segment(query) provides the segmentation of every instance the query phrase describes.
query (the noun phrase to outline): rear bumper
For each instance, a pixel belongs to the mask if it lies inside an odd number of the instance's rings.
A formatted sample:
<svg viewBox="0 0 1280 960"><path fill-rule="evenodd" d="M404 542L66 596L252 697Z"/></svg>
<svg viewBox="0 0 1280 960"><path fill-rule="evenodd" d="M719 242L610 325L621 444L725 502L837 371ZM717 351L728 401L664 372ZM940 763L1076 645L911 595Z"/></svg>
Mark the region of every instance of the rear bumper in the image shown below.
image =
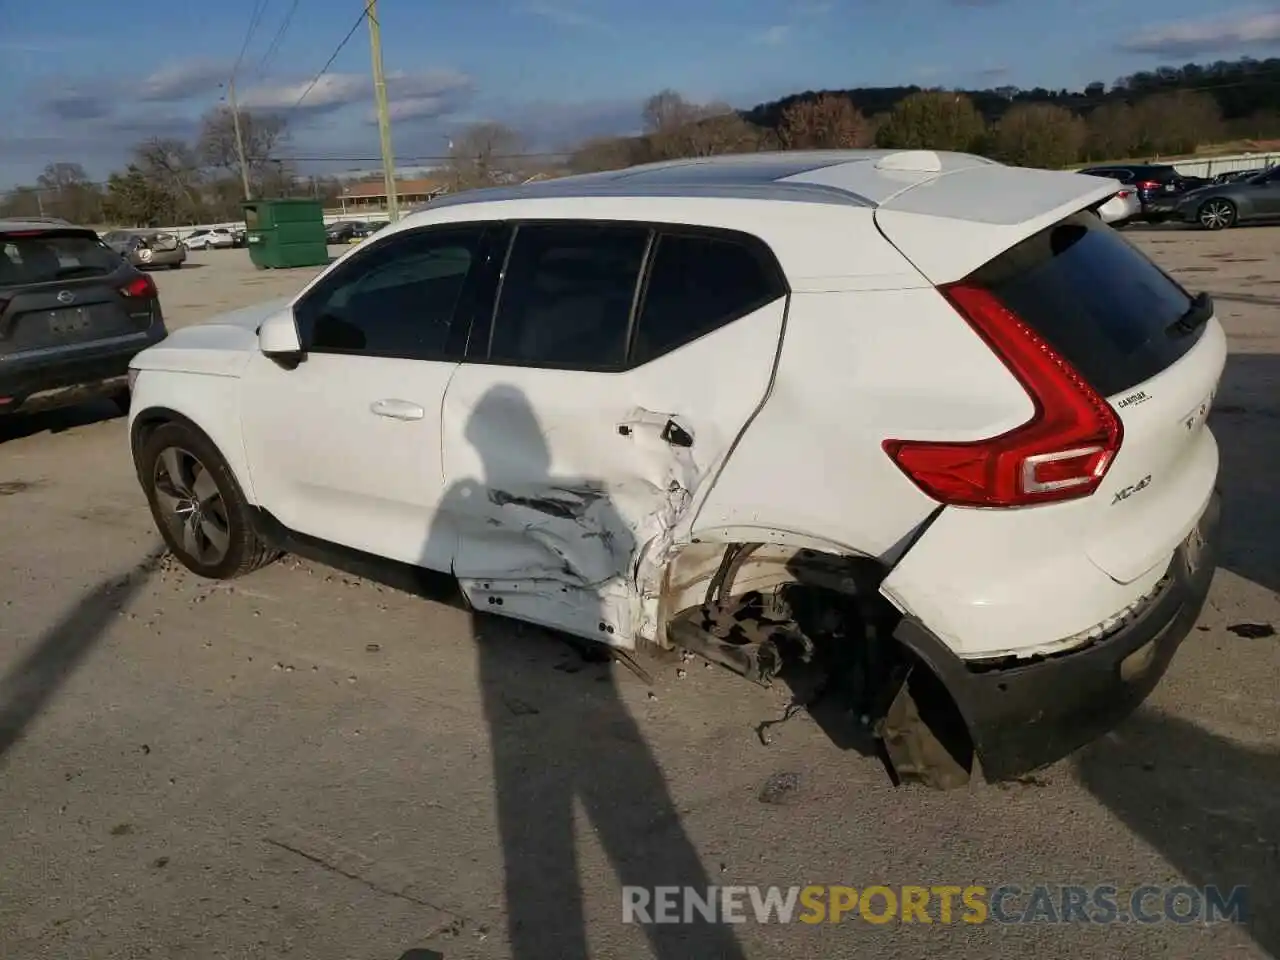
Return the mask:
<svg viewBox="0 0 1280 960"><path fill-rule="evenodd" d="M0 413L27 412L66 406L94 397L117 392L126 388L129 363L138 352L164 339L166 331L162 322L156 322L146 331L89 344L35 351L8 357L0 357Z"/></svg>
<svg viewBox="0 0 1280 960"><path fill-rule="evenodd" d="M994 781L1015 777L1065 757L1113 728L1136 708L1159 683L1177 649L1199 617L1216 568L1220 530L1220 496L1215 492L1195 531L1176 552L1166 574L1163 588L1127 626L1086 648L1019 665L961 660L915 618L903 619L894 636L914 652L942 679L964 718L986 779Z"/></svg>

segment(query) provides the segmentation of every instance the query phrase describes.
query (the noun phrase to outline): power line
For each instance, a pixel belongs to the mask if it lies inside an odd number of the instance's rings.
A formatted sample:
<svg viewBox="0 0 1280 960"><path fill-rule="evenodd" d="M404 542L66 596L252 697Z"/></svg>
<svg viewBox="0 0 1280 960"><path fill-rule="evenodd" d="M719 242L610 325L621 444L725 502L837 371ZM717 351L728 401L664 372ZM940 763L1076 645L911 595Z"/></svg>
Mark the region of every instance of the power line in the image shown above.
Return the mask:
<svg viewBox="0 0 1280 960"><path fill-rule="evenodd" d="M255 4L242 45L230 75L233 82L253 37L270 0L255 0Z"/></svg>
<svg viewBox="0 0 1280 960"><path fill-rule="evenodd" d="M294 15L301 0L293 0L255 71L258 76L265 76L266 69L271 60L279 50L281 43L289 28Z"/></svg>
<svg viewBox="0 0 1280 960"><path fill-rule="evenodd" d="M339 54L352 37L368 15L373 0L366 0L365 6L346 35L338 45L324 65L311 81L301 95L290 109L290 112L297 110L302 103L311 92L336 59Z"/></svg>

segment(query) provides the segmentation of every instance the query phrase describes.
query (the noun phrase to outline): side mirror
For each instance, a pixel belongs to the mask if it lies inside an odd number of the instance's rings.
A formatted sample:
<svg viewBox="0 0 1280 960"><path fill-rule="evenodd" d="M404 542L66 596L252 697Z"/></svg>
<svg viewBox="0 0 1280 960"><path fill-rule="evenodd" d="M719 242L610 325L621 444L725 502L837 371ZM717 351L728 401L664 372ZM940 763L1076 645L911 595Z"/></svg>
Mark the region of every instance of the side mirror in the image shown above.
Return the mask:
<svg viewBox="0 0 1280 960"><path fill-rule="evenodd" d="M303 352L292 308L287 308L268 317L260 326L258 332L259 349L266 356L291 369L303 360Z"/></svg>

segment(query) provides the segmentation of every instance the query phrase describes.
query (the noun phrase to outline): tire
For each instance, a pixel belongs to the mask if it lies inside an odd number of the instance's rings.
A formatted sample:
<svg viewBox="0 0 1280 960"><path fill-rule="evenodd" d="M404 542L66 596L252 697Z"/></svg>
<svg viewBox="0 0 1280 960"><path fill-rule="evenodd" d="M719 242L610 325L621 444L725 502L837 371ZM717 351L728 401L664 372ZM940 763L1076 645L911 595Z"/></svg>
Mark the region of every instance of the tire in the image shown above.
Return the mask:
<svg viewBox="0 0 1280 960"><path fill-rule="evenodd" d="M183 264L181 261L177 263L169 264L169 268L172 270L178 270L182 268Z"/></svg>
<svg viewBox="0 0 1280 960"><path fill-rule="evenodd" d="M1203 203L1197 212L1197 220L1202 228L1209 230L1218 230L1230 228L1236 224L1238 213L1236 206L1229 200L1218 198L1213 198Z"/></svg>
<svg viewBox="0 0 1280 960"><path fill-rule="evenodd" d="M273 561L280 554L262 541L254 527L251 509L226 461L210 441L197 431L178 423L167 423L155 430L142 447L137 468L158 530L172 554L191 572L210 579L229 580L249 573Z"/></svg>

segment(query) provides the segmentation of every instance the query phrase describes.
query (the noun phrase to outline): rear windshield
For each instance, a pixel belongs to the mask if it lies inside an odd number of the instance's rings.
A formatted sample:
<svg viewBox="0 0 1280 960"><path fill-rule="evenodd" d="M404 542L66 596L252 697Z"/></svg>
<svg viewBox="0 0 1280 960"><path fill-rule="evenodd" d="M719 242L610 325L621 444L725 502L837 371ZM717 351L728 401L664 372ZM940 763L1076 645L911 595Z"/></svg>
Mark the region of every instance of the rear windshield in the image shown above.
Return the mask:
<svg viewBox="0 0 1280 960"><path fill-rule="evenodd" d="M120 256L109 248L92 233L62 231L24 231L20 233L0 233L0 287L44 282L81 277L104 276L112 273L121 266Z"/></svg>
<svg viewBox="0 0 1280 960"><path fill-rule="evenodd" d="M1156 265L1092 213L1082 211L1025 240L980 269L969 279L992 292L1025 322L1031 326L1104 397L1122 393L1162 371L1190 350L1203 332L1203 325L1192 335L1170 336L1167 329L1190 308L1192 296Z"/></svg>

